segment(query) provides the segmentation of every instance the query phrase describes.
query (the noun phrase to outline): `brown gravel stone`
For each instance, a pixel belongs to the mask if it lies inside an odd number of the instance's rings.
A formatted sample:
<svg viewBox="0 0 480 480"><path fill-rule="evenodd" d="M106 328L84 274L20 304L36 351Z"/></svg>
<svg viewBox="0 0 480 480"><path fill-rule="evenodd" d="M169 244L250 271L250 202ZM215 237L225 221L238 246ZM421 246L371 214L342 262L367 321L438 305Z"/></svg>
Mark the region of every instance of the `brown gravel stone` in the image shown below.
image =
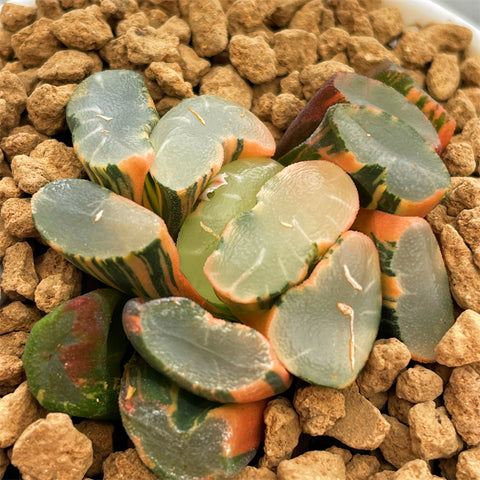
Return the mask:
<svg viewBox="0 0 480 480"><path fill-rule="evenodd" d="M167 19L165 23L157 29L158 33L165 35L174 36L178 37L179 41L184 44L188 44L191 39L191 30L189 24L184 20L176 16L174 16Z"/></svg>
<svg viewBox="0 0 480 480"><path fill-rule="evenodd" d="M37 74L38 78L46 83L54 85L59 85L67 83L77 83L87 76L94 72L95 68L95 63L92 56L80 51L74 50L62 50L57 52L51 57L38 69Z"/></svg>
<svg viewBox="0 0 480 480"><path fill-rule="evenodd" d="M236 35L231 38L229 45L229 57L232 64L237 70L241 76L255 84L259 84L271 81L275 78L277 74L276 59L275 52L264 39L258 36L254 37L250 37L243 35Z"/></svg>
<svg viewBox="0 0 480 480"><path fill-rule="evenodd" d="M343 29L336 27L331 27L323 32L318 38L317 44L318 54L321 60L328 60L337 54L346 50L349 40L350 34Z"/></svg>
<svg viewBox="0 0 480 480"><path fill-rule="evenodd" d="M378 40L373 37L365 36L351 36L347 47L347 51L350 61L350 65L354 68L357 73L366 74L374 68L380 63L385 60L389 60L398 63L397 57L389 50L384 47Z"/></svg>
<svg viewBox="0 0 480 480"><path fill-rule="evenodd" d="M380 463L378 459L373 455L365 455L356 453L352 458L346 465L346 480L358 480L369 479L373 475L379 471L380 467Z"/></svg>
<svg viewBox="0 0 480 480"><path fill-rule="evenodd" d="M271 19L276 26L281 27L285 27L291 20L296 11L308 2L308 0L283 0L277 3L275 9L271 15Z"/></svg>
<svg viewBox="0 0 480 480"><path fill-rule="evenodd" d="M31 246L26 242L18 242L7 249L3 261L3 273L0 280L0 285L2 289L11 299L18 300L28 299L33 301L35 289L38 283L38 278L34 267L33 252Z"/></svg>
<svg viewBox="0 0 480 480"><path fill-rule="evenodd" d="M0 71L0 138L12 129L18 126L18 123L21 115L25 108L27 99L25 88L23 84L16 74L6 71Z"/></svg>
<svg viewBox="0 0 480 480"><path fill-rule="evenodd" d="M0 207L6 202L11 199L15 199L19 198L23 196L23 192L19 189L13 177L5 177L0 179ZM4 220L2 220L2 228L6 228Z"/></svg>
<svg viewBox="0 0 480 480"><path fill-rule="evenodd" d="M480 179L475 177L452 177L451 188L449 194L441 203L447 207L447 214L451 216L456 216L464 209L469 209L480 206Z"/></svg>
<svg viewBox="0 0 480 480"><path fill-rule="evenodd" d="M387 6L370 11L368 17L372 26L375 37L383 44L386 44L401 34L404 28L403 19L400 9L394 6Z"/></svg>
<svg viewBox="0 0 480 480"><path fill-rule="evenodd" d="M468 121L476 118L476 110L474 105L466 94L460 89L455 91L455 92L448 100L445 107L455 120L456 122L456 130L459 131L463 130Z"/></svg>
<svg viewBox="0 0 480 480"><path fill-rule="evenodd" d="M37 8L34 6L19 5L9 2L5 2L1 8L0 13L0 22L5 29L10 31L15 32L25 27L34 21L37 13Z"/></svg>
<svg viewBox="0 0 480 480"><path fill-rule="evenodd" d="M37 307L44 312L49 313L62 304L73 297L78 296L81 292L81 276L79 272L76 281L72 282L67 282L63 276L58 274L49 276L39 281L34 293L34 299Z"/></svg>
<svg viewBox="0 0 480 480"><path fill-rule="evenodd" d="M345 415L345 398L339 390L320 386L309 385L296 390L293 402L295 408L299 416L300 424L303 432L315 436L323 435L326 431L334 425L337 420Z"/></svg>
<svg viewBox="0 0 480 480"><path fill-rule="evenodd" d="M410 409L413 405L412 403L400 398L392 391L389 392L387 406L388 414L391 416L396 418L404 424L408 424L408 414Z"/></svg>
<svg viewBox="0 0 480 480"><path fill-rule="evenodd" d="M69 48L84 51L97 50L101 48L114 37L109 25L105 20L100 9L97 5L93 5L84 9L77 9L66 13L53 23L53 32L60 41Z"/></svg>
<svg viewBox="0 0 480 480"><path fill-rule="evenodd" d="M447 100L454 95L460 83L460 71L456 55L444 53L437 53L434 57L432 62L428 70L426 78L426 84L429 90L430 95L437 100L442 101Z"/></svg>
<svg viewBox="0 0 480 480"><path fill-rule="evenodd" d="M272 104L271 111L271 121L274 126L280 130L285 130L305 106L307 102L298 98L294 95L289 93L283 93L277 96L276 96Z"/></svg>
<svg viewBox="0 0 480 480"><path fill-rule="evenodd" d="M455 367L464 365L480 361L480 314L470 310L464 310L457 318L455 323L446 333L437 345L435 351L436 361L444 365Z"/></svg>
<svg viewBox="0 0 480 480"><path fill-rule="evenodd" d="M136 68L135 64L130 61L128 57L127 45L126 38L126 34L121 36L113 39L104 46L99 52L100 56L107 62L110 68L115 69L130 69L132 70Z"/></svg>
<svg viewBox="0 0 480 480"><path fill-rule="evenodd" d="M456 480L476 480L480 478L480 446L478 446L461 452L458 456L458 460L456 466Z"/></svg>
<svg viewBox="0 0 480 480"><path fill-rule="evenodd" d="M3 259L7 249L14 244L20 240L13 236L6 230L6 229L0 215L0 259ZM1 185L2 181L0 181L0 195L1 193Z"/></svg>
<svg viewBox="0 0 480 480"><path fill-rule="evenodd" d="M1 211L1 216L6 229L11 235L21 239L39 236L33 221L31 206L31 198L10 198L3 203Z"/></svg>
<svg viewBox="0 0 480 480"><path fill-rule="evenodd" d="M54 139L48 139L41 143L31 152L29 156L21 155L14 157L12 161L12 173L20 188L26 193L33 194L46 184L54 180L64 178L81 178L85 176L85 171L80 161L76 155L72 147L67 147L64 143Z"/></svg>
<svg viewBox="0 0 480 480"><path fill-rule="evenodd" d="M109 455L103 463L103 469L104 473L103 480L158 480L158 477L151 472L143 463L138 456L135 449L132 448L124 451L117 451Z"/></svg>
<svg viewBox="0 0 480 480"><path fill-rule="evenodd" d="M295 447L297 446L301 430L299 419L289 400L283 397L277 397L269 402L264 413L264 419L266 427L265 431L264 450L264 455L260 460L259 466L268 468L277 467L281 461L290 458Z"/></svg>
<svg viewBox="0 0 480 480"><path fill-rule="evenodd" d="M193 49L186 45L180 44L178 47L179 58L178 63L181 67L184 79L194 87L198 85L202 76L208 72L210 68L210 62L203 58L199 57Z"/></svg>
<svg viewBox="0 0 480 480"><path fill-rule="evenodd" d="M43 416L44 412L42 408L31 394L28 388L27 382L23 382L14 392L5 396L0 399L0 447L4 448L12 446L25 429L31 424Z"/></svg>
<svg viewBox="0 0 480 480"><path fill-rule="evenodd" d="M315 35L300 29L289 29L278 32L274 36L272 42L273 49L275 53L277 61L277 74L280 76L287 74L295 70L301 71L305 66L314 64L317 60L317 40Z"/></svg>
<svg viewBox="0 0 480 480"><path fill-rule="evenodd" d="M218 0L198 0L189 4L189 21L192 34L192 44L198 56L211 57L225 50L228 44L227 18Z"/></svg>
<svg viewBox="0 0 480 480"><path fill-rule="evenodd" d="M184 80L181 67L177 63L157 62L152 62L145 71L145 74L150 78L156 81L164 95L179 98L189 98L194 96L192 88L192 85Z"/></svg>
<svg viewBox="0 0 480 480"><path fill-rule="evenodd" d="M378 409L362 395L358 391L358 389L355 384L341 391L345 396L345 416L339 419L333 427L326 431L326 435L331 436L335 438L351 448L366 450L372 450L378 447L382 443L390 428L389 424L382 416Z"/></svg>
<svg viewBox="0 0 480 480"><path fill-rule="evenodd" d="M238 473L237 475L233 476L231 480L276 480L277 477L275 473L267 468L264 467L260 468L256 468L252 466L247 466Z"/></svg>
<svg viewBox="0 0 480 480"><path fill-rule="evenodd" d="M5 355L11 355L16 356L20 358L23 354L26 342L27 342L29 334L26 332L20 331L18 332L12 332L0 335L0 352Z"/></svg>
<svg viewBox="0 0 480 480"><path fill-rule="evenodd" d="M237 103L245 108L250 109L252 102L252 89L242 78L230 64L223 66L218 66L211 68L209 72L202 77L200 84L200 95L216 95L226 99Z"/></svg>
<svg viewBox="0 0 480 480"><path fill-rule="evenodd" d="M264 21L268 16L272 14L275 8L275 0L236 0L230 4L226 10L226 14L228 25L228 31L231 36L239 34L245 34L265 30Z"/></svg>
<svg viewBox="0 0 480 480"><path fill-rule="evenodd" d="M475 171L477 167L473 148L469 142L457 142L448 144L442 157L445 164L451 176L459 176L464 177L472 175Z"/></svg>
<svg viewBox="0 0 480 480"><path fill-rule="evenodd" d="M429 401L416 404L409 410L409 418L410 434L413 452L419 457L427 461L434 459L451 457L457 453L462 449L463 443L456 431L454 426L447 413L445 407L436 407L434 401Z"/></svg>
<svg viewBox="0 0 480 480"><path fill-rule="evenodd" d="M380 339L375 342L372 350L365 366L358 376L357 381L361 393L368 397L375 393L386 392L393 384L399 373L406 368L411 359L411 355L407 347L397 339L392 338L388 339Z"/></svg>
<svg viewBox="0 0 480 480"><path fill-rule="evenodd" d="M480 363L474 363L469 365L454 368L444 392L444 402L458 433L468 445L477 445L480 441Z"/></svg>
<svg viewBox="0 0 480 480"><path fill-rule="evenodd" d="M316 36L320 35L325 31L335 26L334 12L329 9L325 8L324 2L321 0L312 0L303 6L295 13L290 22L289 28L294 29L301 29L307 31L316 35Z"/></svg>
<svg viewBox="0 0 480 480"><path fill-rule="evenodd" d="M57 51L64 47L53 33L54 21L47 18L40 18L30 25L22 29L13 35L11 39L11 44L16 57L22 62L25 67L36 67L41 65L53 55Z"/></svg>
<svg viewBox="0 0 480 480"><path fill-rule="evenodd" d="M10 463L9 458L5 450L4 449L0 449L0 478L4 478L4 474Z"/></svg>
<svg viewBox="0 0 480 480"><path fill-rule="evenodd" d="M422 29L422 32L425 37L425 41L435 46L438 51L445 52L459 52L465 50L470 45L472 38L472 32L469 28L462 26L449 23L434 23Z"/></svg>
<svg viewBox="0 0 480 480"><path fill-rule="evenodd" d="M464 309L471 309L480 314L480 300L478 293L480 290L480 272L474 262L472 253L460 235L452 225L445 225L440 234L439 240L444 260L449 275L451 294L459 306Z"/></svg>
<svg viewBox="0 0 480 480"><path fill-rule="evenodd" d="M437 50L430 43L426 42L422 31L414 30L407 30L399 40L397 46L394 51L405 67L414 68L422 68L432 60Z"/></svg>
<svg viewBox="0 0 480 480"><path fill-rule="evenodd" d="M396 395L412 403L418 403L433 400L442 394L443 388L443 382L440 376L431 370L417 364L413 368L409 368L399 375L396 382Z"/></svg>
<svg viewBox="0 0 480 480"><path fill-rule="evenodd" d="M39 480L51 480L58 478L65 480L82 480L86 472L92 463L93 457L92 443L87 437L75 429L69 416L62 413L49 413L45 419L38 420L25 429L15 444L13 448L11 461L20 471L24 478L32 477Z"/></svg>
<svg viewBox="0 0 480 480"><path fill-rule="evenodd" d="M149 20L145 12L139 11L126 16L123 20L119 21L116 27L115 32L117 37L122 35L126 33L131 27L135 27L140 29L144 29L150 25Z"/></svg>
<svg viewBox="0 0 480 480"><path fill-rule="evenodd" d="M290 460L284 460L278 465L277 472L277 476L278 480L304 480L310 478L319 478L327 480L346 480L346 469L342 459L340 456L324 451L309 451L301 455Z"/></svg>
<svg viewBox="0 0 480 480"><path fill-rule="evenodd" d="M20 331L29 332L34 324L42 317L41 312L33 306L31 306L19 301L14 301L5 305L0 308L0 334L8 333L16 331Z"/></svg>
<svg viewBox="0 0 480 480"><path fill-rule="evenodd" d="M69 84L60 86L56 86L48 84L42 84L36 88L27 100L27 106L28 116L33 125L38 131L47 135L52 135L62 132L66 127L65 112L66 106L77 84Z"/></svg>
<svg viewBox="0 0 480 480"><path fill-rule="evenodd" d="M343 63L333 60L328 60L326 61L307 66L300 71L300 80L303 85L303 92L305 99L309 100L324 83L329 77L338 72L354 72L353 68Z"/></svg>
<svg viewBox="0 0 480 480"><path fill-rule="evenodd" d="M143 29L132 27L125 33L125 42L127 50L128 60L135 65L145 65L154 62L167 61L169 62L177 60L178 56L177 48L179 44L179 38L171 35L159 34L157 30L152 27L147 27Z"/></svg>
<svg viewBox="0 0 480 480"><path fill-rule="evenodd" d="M433 476L430 469L428 464L425 460L421 459L415 459L407 463L394 473L391 477L392 480L433 480L438 477Z"/></svg>
<svg viewBox="0 0 480 480"><path fill-rule="evenodd" d="M112 423L90 420L83 420L74 426L91 440L93 449L93 462L86 473L89 476L94 476L102 473L104 460L113 452L113 441L114 427Z"/></svg>
<svg viewBox="0 0 480 480"><path fill-rule="evenodd" d="M460 68L462 80L468 85L480 87L480 55L475 55L467 58L462 62Z"/></svg>
<svg viewBox="0 0 480 480"><path fill-rule="evenodd" d="M478 116L479 114L480 116L480 87L466 87L461 89L467 96L475 107Z"/></svg>
<svg viewBox="0 0 480 480"><path fill-rule="evenodd" d="M25 380L25 374L22 361L19 357L12 355L8 355L0 354L0 385L3 387L14 387L18 385Z"/></svg>
<svg viewBox="0 0 480 480"><path fill-rule="evenodd" d="M38 132L30 125L25 125L13 129L8 136L1 139L0 146L9 159L11 159L17 155L29 155L32 150L40 143L48 138L44 135Z"/></svg>
<svg viewBox="0 0 480 480"><path fill-rule="evenodd" d="M384 440L379 448L385 460L397 468L401 467L406 463L418 457L412 450L410 432L409 427L402 423L397 418L386 415L383 415L384 419L389 423L391 427Z"/></svg>

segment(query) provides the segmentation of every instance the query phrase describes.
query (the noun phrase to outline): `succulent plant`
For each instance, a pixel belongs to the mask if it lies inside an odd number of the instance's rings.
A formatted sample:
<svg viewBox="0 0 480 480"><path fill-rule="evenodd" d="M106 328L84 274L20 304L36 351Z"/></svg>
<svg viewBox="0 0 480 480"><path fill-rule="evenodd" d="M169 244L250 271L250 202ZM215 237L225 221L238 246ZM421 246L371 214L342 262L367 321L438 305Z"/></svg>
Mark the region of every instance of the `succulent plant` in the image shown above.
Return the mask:
<svg viewBox="0 0 480 480"><path fill-rule="evenodd" d="M378 254L374 244L367 236L358 232L350 231L341 235L337 241L316 266L308 278L301 284L287 291L273 308L267 321L266 334L281 361L289 371L311 383L332 387L343 388L353 382L365 364L377 335L380 320L381 302L381 286Z"/></svg>
<svg viewBox="0 0 480 480"><path fill-rule="evenodd" d="M435 100L426 92L421 88L407 70L400 66L386 59L378 65L374 70L370 72L369 76L379 80L395 89L418 107L422 111L432 124L437 131L441 144L441 148L440 152L446 147L455 131L456 121L440 103Z"/></svg>
<svg viewBox="0 0 480 480"><path fill-rule="evenodd" d="M361 209L353 227L367 234L374 240L379 253L382 276L382 285L383 301L381 331L382 335L387 337L394 336L402 340L409 349L413 359L423 362L431 362L435 361L434 348L454 322L453 307L447 274L438 243L427 220L417 217L404 217L392 215L383 212Z"/></svg>
<svg viewBox="0 0 480 480"><path fill-rule="evenodd" d="M329 162L299 162L282 170L266 182L258 193L256 205L251 209L240 214L228 224L221 236L217 247L205 262L204 270L217 295L228 304L241 310L256 310L271 306L275 298L291 287L304 279L313 265L337 239L340 234L350 228L358 209L358 195L353 182L343 170Z"/></svg>
<svg viewBox="0 0 480 480"><path fill-rule="evenodd" d="M193 299L204 305L207 304L194 289L179 269L178 252L165 224L161 217L132 201L92 182L80 179L60 179L47 184L32 197L32 214L35 225L45 241L54 249L62 253L77 267L106 284L118 289L131 296L138 296L150 298L173 295L182 295Z"/></svg>
<svg viewBox="0 0 480 480"><path fill-rule="evenodd" d="M287 129L277 146L275 157L280 158L302 142L312 135L323 119L329 107L339 103L348 103L358 106L371 106L379 109L402 120L413 128L438 152L441 148L440 139L433 125L416 105L406 100L403 95L390 86L378 80L352 72L338 72L330 77L309 101Z"/></svg>
<svg viewBox="0 0 480 480"><path fill-rule="evenodd" d="M145 179L154 159L154 150L149 138L154 126L158 121L158 115L141 74L128 70L105 70L92 75L78 85L67 104L66 116L76 153L83 163L91 179L117 193L141 203Z"/></svg>
<svg viewBox="0 0 480 480"><path fill-rule="evenodd" d="M152 368L138 356L134 356L126 366L123 378L119 402L124 427L137 448L137 452L144 463L162 479L196 480L200 479L211 480L229 477L241 470L254 456L259 445L263 438L263 412L266 404L265 400L250 403L236 404L223 404L212 402L182 389L176 384Z"/></svg>
<svg viewBox="0 0 480 480"><path fill-rule="evenodd" d="M340 166L351 175L358 189L360 197L360 205L365 208L376 209L399 215L413 215L424 216L444 197L450 186L450 177L446 168L441 159L416 131L400 119L373 107L360 107L344 103L334 105L329 108L320 125L310 137L279 160L283 164L289 164L300 161L319 159L329 160Z"/></svg>
<svg viewBox="0 0 480 480"><path fill-rule="evenodd" d="M125 297L113 289L98 289L68 301L45 316L34 325L29 336L22 359L26 373L29 388L40 404L49 410L67 413L71 415L95 419L110 419L119 417L118 398L123 365L122 361L126 353L128 342L122 329L121 318Z"/></svg>
<svg viewBox="0 0 480 480"><path fill-rule="evenodd" d="M161 478L176 480L219 480L233 475L252 459L261 440L266 399L288 389L293 375L315 384L342 388L353 382L366 361L379 329L398 335L421 361L430 361L432 346L452 322L450 297L441 256L423 216L448 192L451 178L435 150L444 146L451 124L432 103L428 103L434 128L408 100L377 81L356 75L338 75L332 78L295 122L282 145L296 144L277 161L270 159L275 147L272 135L258 118L234 103L212 96L189 97L158 120L142 78L135 73L122 70L97 73L79 85L66 110L76 149L93 181L62 179L43 187L32 199L33 221L44 240L78 267L130 297L123 312L123 327L136 352L125 367L119 400L122 421L143 462ZM53 348L50 339L39 338L47 332L42 319L24 358L34 373L29 380L37 391L48 389L50 362L35 363L30 351ZM404 279L421 266L416 282L427 272L435 283L424 282L417 290L436 304L424 325L418 319L423 310L411 303L424 301L405 287ZM76 331L68 314L57 315L66 339L56 343L63 352ZM56 409L79 398L53 389L49 408ZM394 81L392 86L408 96L419 96L417 89L400 89ZM79 349L77 363L82 365L84 351Z"/></svg>
<svg viewBox="0 0 480 480"><path fill-rule="evenodd" d="M188 299L176 297L149 300L133 299L126 304L123 316L123 323L126 334L136 350L150 365L186 390L213 401L242 403L255 401L271 397L286 390L291 384L291 376L280 363L266 338L254 329L241 324L216 318Z"/></svg>

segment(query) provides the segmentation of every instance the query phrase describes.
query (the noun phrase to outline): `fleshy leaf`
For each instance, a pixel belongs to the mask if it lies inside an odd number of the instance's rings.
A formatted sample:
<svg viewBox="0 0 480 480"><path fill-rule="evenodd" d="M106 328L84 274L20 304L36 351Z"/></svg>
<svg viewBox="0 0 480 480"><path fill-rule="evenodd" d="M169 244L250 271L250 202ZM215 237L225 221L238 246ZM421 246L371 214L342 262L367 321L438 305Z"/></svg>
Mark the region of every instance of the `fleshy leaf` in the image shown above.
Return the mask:
<svg viewBox="0 0 480 480"><path fill-rule="evenodd" d="M338 388L345 387L354 381L367 359L377 335L381 312L381 284L378 254L372 241L365 235L359 232L345 232L317 265L307 280L285 293L278 304L273 307L267 323L267 335L281 361L290 372L311 383Z"/></svg>
<svg viewBox="0 0 480 480"><path fill-rule="evenodd" d="M434 348L446 332L454 324L453 307L446 270L438 244L429 224L424 219L416 217L400 217L382 212L361 209L353 228L363 231L373 239L379 252L382 275L383 302L381 332L383 336L395 336L405 343L415 360L423 362L435 361Z"/></svg>
<svg viewBox="0 0 480 480"><path fill-rule="evenodd" d="M68 301L38 321L31 330L22 359L25 369L30 390L42 406L51 411L63 412L73 416L100 419L117 418L119 414L118 409L118 397L122 372L122 360L126 352L128 343L122 329L121 314L125 299L118 291L111 289L99 289Z"/></svg>
<svg viewBox="0 0 480 480"><path fill-rule="evenodd" d="M314 262L328 250L342 232L350 227L358 210L358 194L353 182L343 170L329 162L299 162L282 170L264 184L258 193L255 207L235 217L227 226L216 249L206 261L204 270L217 295L228 304L243 310L255 310L269 307L277 296L304 279Z"/></svg>
<svg viewBox="0 0 480 480"><path fill-rule="evenodd" d="M146 301L139 299L132 299L126 304L123 315L123 324L127 336L137 351L153 368L166 375L183 388L195 394L213 401L242 403L255 401L270 397L287 389L291 382L290 375L279 362L265 337L253 329L241 324L214 318L213 316L190 300L178 297L171 297Z"/></svg>
<svg viewBox="0 0 480 480"><path fill-rule="evenodd" d="M280 159L280 163L292 163L298 161L321 159L332 161L349 173L357 186L360 197L360 205L365 208L376 209L399 215L411 215L424 216L444 197L450 186L450 177L446 168L441 159L416 131L403 121L380 110L370 107L359 107L347 104L338 104L329 108L322 122L315 132L303 143Z"/></svg>
<svg viewBox="0 0 480 480"><path fill-rule="evenodd" d="M321 123L329 107L338 103L348 103L358 106L369 106L377 108L399 118L416 130L426 141L438 151L441 149L440 139L434 127L421 110L393 88L375 79L352 72L338 72L328 79L309 101L287 129L277 146L275 157L280 158L309 137Z"/></svg>
<svg viewBox="0 0 480 480"><path fill-rule="evenodd" d="M119 401L123 424L141 459L162 480L213 480L232 476L242 469L254 456L263 436L263 412L267 401L239 404L219 404L196 396L182 389L166 377L156 371L140 358L136 356L126 365Z"/></svg>
<svg viewBox="0 0 480 480"><path fill-rule="evenodd" d="M43 239L53 248L67 257L74 265L106 284L133 296L155 298L163 296L178 295L188 297L204 306L208 306L180 271L179 267L178 252L163 220L154 213L138 204L92 182L78 179L61 179L47 184L32 197L32 213L35 225Z"/></svg>
<svg viewBox="0 0 480 480"><path fill-rule="evenodd" d="M422 89L406 70L390 61L386 60L378 65L369 75L374 78L390 86L406 97L410 101L419 107L427 117L437 131L441 144L442 151L448 144L455 131L456 123L455 119L449 114L445 108Z"/></svg>
<svg viewBox="0 0 480 480"><path fill-rule="evenodd" d="M240 213L253 207L256 201L256 195L263 184L272 176L282 169L281 165L274 161L266 158L250 158L237 160L222 167L220 171L213 179L202 194L201 200L193 212L185 219L177 239L177 246L179 254L181 270L190 281L196 290L213 305L220 309L228 308L218 298L204 274L203 269L206 260L218 244L220 237L228 222Z"/></svg>
<svg viewBox="0 0 480 480"><path fill-rule="evenodd" d="M271 133L263 123L249 111L235 103L215 96L205 95L183 100L163 116L151 133L151 140L155 150L155 158L146 181L144 196L144 204L163 217L174 239L183 221L192 209L197 199L207 184L218 172L222 165L236 159L259 156L270 157L274 153L275 143Z"/></svg>
<svg viewBox="0 0 480 480"><path fill-rule="evenodd" d="M104 70L90 76L78 85L67 104L66 115L68 124L71 131L75 151L84 165L91 180L141 204L145 178L154 158L154 151L149 136L159 117L142 76L138 73L128 70Z"/></svg>

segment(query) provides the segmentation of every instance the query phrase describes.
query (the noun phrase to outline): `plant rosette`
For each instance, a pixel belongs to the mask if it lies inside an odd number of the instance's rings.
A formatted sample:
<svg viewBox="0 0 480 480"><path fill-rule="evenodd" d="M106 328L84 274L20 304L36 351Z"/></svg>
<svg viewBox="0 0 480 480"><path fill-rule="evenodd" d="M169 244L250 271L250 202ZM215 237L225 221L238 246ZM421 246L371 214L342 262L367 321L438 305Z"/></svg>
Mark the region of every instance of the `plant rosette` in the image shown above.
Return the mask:
<svg viewBox="0 0 480 480"><path fill-rule="evenodd" d="M120 396L121 420L146 465L163 478L175 480L213 479L235 474L252 458L262 438L263 412L267 399L288 389L294 375L313 384L342 388L352 384L363 367L380 330L400 337L420 361L431 361L432 341L410 307L412 295L403 279L416 264L435 275L446 299L440 306L442 320L429 319L429 327L439 337L451 325L453 306L445 281L445 272L434 235L422 217L448 193L451 179L438 154L448 142L455 124L435 101L412 86L409 74L386 63L370 77L354 74L338 74L329 79L304 108L280 141L274 161L275 143L267 127L249 111L232 102L211 95L185 99L159 119L141 75L127 70L100 71L79 84L67 107L67 117L76 150L92 181L67 179L53 182L39 190L32 199L33 220L43 239L85 272L131 297L122 314L123 328L137 353L125 368ZM422 297L435 299L434 285L422 283ZM199 456L206 439L216 450ZM240 428L241 419L249 418L249 428ZM410 256L417 243L423 249ZM193 460L177 461L187 453ZM159 445L171 445L164 453Z"/></svg>

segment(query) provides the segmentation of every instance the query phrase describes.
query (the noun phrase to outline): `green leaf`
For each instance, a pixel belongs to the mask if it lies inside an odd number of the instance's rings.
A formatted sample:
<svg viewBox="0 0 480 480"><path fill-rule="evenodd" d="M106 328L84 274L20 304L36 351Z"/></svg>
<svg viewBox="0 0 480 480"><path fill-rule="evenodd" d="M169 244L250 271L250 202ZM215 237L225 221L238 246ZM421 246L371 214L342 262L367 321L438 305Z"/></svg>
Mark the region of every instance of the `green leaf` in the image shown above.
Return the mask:
<svg viewBox="0 0 480 480"><path fill-rule="evenodd" d="M347 104L338 104L329 108L320 126L305 142L281 159L279 163L291 163L296 161L317 158L332 161L349 173L357 186L360 196L360 206L380 210L401 215L409 215L424 216L443 198L450 186L450 177L442 160L417 132L401 120L373 107L359 107Z"/></svg>
<svg viewBox="0 0 480 480"><path fill-rule="evenodd" d="M377 335L381 313L381 284L378 254L372 241L362 233L350 231L344 233L317 265L307 280L286 292L279 303L274 306L270 315L266 333L281 361L291 373L311 383L330 387L343 388L353 382L365 364Z"/></svg>
<svg viewBox="0 0 480 480"><path fill-rule="evenodd" d="M149 136L159 117L142 76L138 73L128 70L104 70L90 76L78 85L68 102L66 112L67 122L71 131L75 151L84 165L91 180L117 193L141 203L146 175L153 161L154 153Z"/></svg>
<svg viewBox="0 0 480 480"><path fill-rule="evenodd" d="M136 299L130 300L125 307L123 315L123 323L126 334L138 353L153 367L170 378L186 390L213 401L224 402L251 402L270 397L287 389L291 382L290 376L277 359L265 337L254 329L238 323L217 319L190 300L178 297L171 297L146 301Z"/></svg>
<svg viewBox="0 0 480 480"><path fill-rule="evenodd" d="M86 180L74 179L61 179L47 184L32 197L32 213L35 225L41 236L50 246L64 255L79 268L106 284L130 295L152 298L173 295L179 295L191 298L203 305L207 305L180 271L177 250L163 220L154 213L132 201L113 193L109 190Z"/></svg>
<svg viewBox="0 0 480 480"><path fill-rule="evenodd" d="M266 403L262 400L254 403L238 404L219 404L196 396L179 388L176 384L153 369L140 358L135 355L125 369L119 401L123 424L141 459L156 475L165 480L197 480L229 477L239 472L254 456L263 436L263 413Z"/></svg>
<svg viewBox="0 0 480 480"><path fill-rule="evenodd" d="M235 217L227 226L216 249L206 261L204 271L219 297L233 307L245 310L255 310L270 307L275 298L292 286L303 280L316 260L323 255L343 231L348 230L354 220L358 207L358 195L353 182L341 169L329 162L299 162L282 170L265 183L258 193L255 207Z"/></svg>
<svg viewBox="0 0 480 480"><path fill-rule="evenodd" d="M237 160L222 167L220 171L207 186L195 210L187 216L178 235L177 242L181 270L190 281L196 290L213 305L220 309L227 309L226 305L219 300L203 271L204 264L210 254L214 251L227 224L232 218L254 206L256 202L256 195L263 184L283 168L276 161L265 158L249 158Z"/></svg>
<svg viewBox="0 0 480 480"><path fill-rule="evenodd" d="M294 120L284 134L278 144L275 157L280 158L309 137L320 124L330 106L340 103L348 103L358 106L372 106L402 120L414 129L438 152L441 148L440 139L434 127L421 110L395 89L378 80L352 72L338 72L329 78L310 100Z"/></svg>
<svg viewBox="0 0 480 480"><path fill-rule="evenodd" d="M123 332L121 322L121 314L125 298L117 291L110 289L99 289L68 301L44 317L34 325L29 336L22 359L25 369L30 390L42 406L51 411L63 412L73 416L100 419L118 418L118 397L122 372L122 361L127 349L127 341Z"/></svg>
<svg viewBox="0 0 480 480"><path fill-rule="evenodd" d="M184 219L189 214L202 191L209 182L218 172L222 165L238 158L257 157L269 157L274 153L275 143L271 133L263 123L249 111L234 103L216 96L204 95L183 100L162 117L151 134L151 140L155 150L155 158L146 182L144 198L144 204L163 217L174 239Z"/></svg>
<svg viewBox="0 0 480 480"><path fill-rule="evenodd" d="M416 217L402 217L381 212L361 209L353 228L360 230L373 238L380 252L380 262L383 279L383 302L381 332L383 336L395 336L405 343L415 360L423 362L431 362L435 361L434 348L446 332L454 324L453 306L446 269L442 257L439 246L430 226L424 219Z"/></svg>

